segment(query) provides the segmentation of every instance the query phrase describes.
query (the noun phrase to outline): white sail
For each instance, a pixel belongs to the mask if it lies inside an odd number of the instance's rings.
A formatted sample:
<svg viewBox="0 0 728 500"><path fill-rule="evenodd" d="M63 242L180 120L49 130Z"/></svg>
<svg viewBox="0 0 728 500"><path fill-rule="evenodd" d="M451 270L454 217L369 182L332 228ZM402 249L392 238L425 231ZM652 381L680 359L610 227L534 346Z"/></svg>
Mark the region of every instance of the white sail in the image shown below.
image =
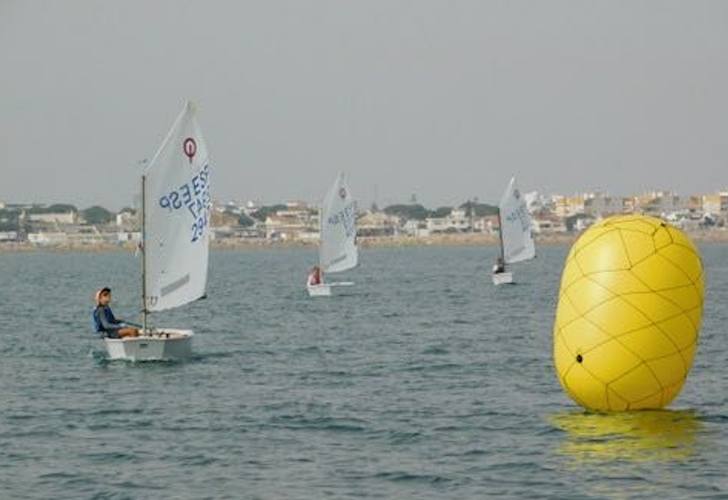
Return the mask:
<svg viewBox="0 0 728 500"><path fill-rule="evenodd" d="M344 174L340 173L334 184L327 194L322 207L321 224L320 264L324 272L333 273L347 270L356 266L358 261L358 252L356 244L356 204L346 183Z"/></svg>
<svg viewBox="0 0 728 500"><path fill-rule="evenodd" d="M195 117L196 111L193 103L187 102L166 138L145 171L144 203L145 207L145 231L144 250L146 262L146 273L145 278L146 292L145 303L148 311L159 311L180 306L203 297L205 293L207 278L211 200L210 191L210 169L208 153L200 128Z"/></svg>
<svg viewBox="0 0 728 500"><path fill-rule="evenodd" d="M511 178L500 202L500 226L503 256L505 263L514 263L535 258L535 247L532 232L532 221L524 198L516 186L515 178Z"/></svg>

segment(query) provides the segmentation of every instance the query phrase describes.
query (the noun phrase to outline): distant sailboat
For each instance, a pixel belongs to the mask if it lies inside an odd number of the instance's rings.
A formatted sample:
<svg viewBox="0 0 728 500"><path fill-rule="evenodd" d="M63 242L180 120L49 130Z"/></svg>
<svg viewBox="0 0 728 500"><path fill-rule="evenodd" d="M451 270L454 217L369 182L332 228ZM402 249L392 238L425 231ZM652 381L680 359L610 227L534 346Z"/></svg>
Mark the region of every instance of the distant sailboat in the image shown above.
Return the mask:
<svg viewBox="0 0 728 500"><path fill-rule="evenodd" d="M515 178L511 178L500 202L498 217L499 222L500 250L498 260L494 266L492 275L493 283L497 285L513 283L513 273L506 270L506 265L533 259L536 255L534 242L532 234L532 221L525 200L516 185Z"/></svg>
<svg viewBox="0 0 728 500"><path fill-rule="evenodd" d="M346 182L344 174L340 173L324 200L321 211L320 225L319 270L318 278L314 279L310 275L307 284L307 289L310 296L331 296L331 286L351 286L353 282L342 282L324 283L323 276L327 273L334 273L341 272L354 268L358 262L358 251L356 243L356 205Z"/></svg>
<svg viewBox="0 0 728 500"><path fill-rule="evenodd" d="M210 211L212 204L210 193L210 169L208 151L196 119L196 108L191 102L187 102L153 159L145 168L141 179L142 191L141 215L142 235L142 301L143 328L139 337L128 337L121 339L104 339L111 359L148 360L183 358L190 355L193 331L167 328L149 328L148 313L179 307L205 297L208 269Z"/></svg>

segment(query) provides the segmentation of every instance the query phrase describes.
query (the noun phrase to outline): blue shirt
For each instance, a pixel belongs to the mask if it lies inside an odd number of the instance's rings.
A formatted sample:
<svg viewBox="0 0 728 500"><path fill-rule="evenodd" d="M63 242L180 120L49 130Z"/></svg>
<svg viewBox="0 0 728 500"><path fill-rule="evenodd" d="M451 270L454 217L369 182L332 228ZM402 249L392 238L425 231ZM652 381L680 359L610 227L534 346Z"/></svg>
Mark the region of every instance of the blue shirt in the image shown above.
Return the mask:
<svg viewBox="0 0 728 500"><path fill-rule="evenodd" d="M94 329L96 333L114 334L126 325L123 322L117 319L114 315L110 307L99 305L93 310L93 317Z"/></svg>

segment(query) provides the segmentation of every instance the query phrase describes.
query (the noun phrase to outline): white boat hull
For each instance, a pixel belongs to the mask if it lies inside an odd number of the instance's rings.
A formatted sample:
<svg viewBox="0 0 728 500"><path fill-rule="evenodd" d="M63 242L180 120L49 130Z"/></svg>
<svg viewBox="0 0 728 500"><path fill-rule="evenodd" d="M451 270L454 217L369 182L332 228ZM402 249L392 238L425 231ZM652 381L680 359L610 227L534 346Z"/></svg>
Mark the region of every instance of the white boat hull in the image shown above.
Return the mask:
<svg viewBox="0 0 728 500"><path fill-rule="evenodd" d="M318 285L307 285L307 288L309 296L314 297L331 296L331 289L330 285L326 284L320 284Z"/></svg>
<svg viewBox="0 0 728 500"><path fill-rule="evenodd" d="M168 360L182 359L190 357L192 353L192 343L193 331L189 330L169 329L160 329L138 337L129 337L122 339L104 339L109 358L113 360L145 361Z"/></svg>
<svg viewBox="0 0 728 500"><path fill-rule="evenodd" d="M504 272L500 273L493 273L492 275L493 285L514 284L513 277L511 272Z"/></svg>
<svg viewBox="0 0 728 500"><path fill-rule="evenodd" d="M317 285L307 285L308 295L313 297L318 296L331 296L331 287L352 286L355 284L352 282L333 282L329 283L324 283Z"/></svg>

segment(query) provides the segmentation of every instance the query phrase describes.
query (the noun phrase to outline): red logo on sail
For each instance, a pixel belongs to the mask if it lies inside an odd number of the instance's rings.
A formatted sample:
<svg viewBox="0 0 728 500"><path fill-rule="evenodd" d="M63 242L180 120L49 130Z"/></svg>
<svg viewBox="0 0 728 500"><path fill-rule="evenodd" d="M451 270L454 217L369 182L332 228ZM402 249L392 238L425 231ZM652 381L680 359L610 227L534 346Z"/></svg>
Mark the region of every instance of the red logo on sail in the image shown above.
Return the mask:
<svg viewBox="0 0 728 500"><path fill-rule="evenodd" d="M183 145L183 149L184 153L188 158L191 164L193 159L197 151L197 144L193 138L189 137L184 140Z"/></svg>

